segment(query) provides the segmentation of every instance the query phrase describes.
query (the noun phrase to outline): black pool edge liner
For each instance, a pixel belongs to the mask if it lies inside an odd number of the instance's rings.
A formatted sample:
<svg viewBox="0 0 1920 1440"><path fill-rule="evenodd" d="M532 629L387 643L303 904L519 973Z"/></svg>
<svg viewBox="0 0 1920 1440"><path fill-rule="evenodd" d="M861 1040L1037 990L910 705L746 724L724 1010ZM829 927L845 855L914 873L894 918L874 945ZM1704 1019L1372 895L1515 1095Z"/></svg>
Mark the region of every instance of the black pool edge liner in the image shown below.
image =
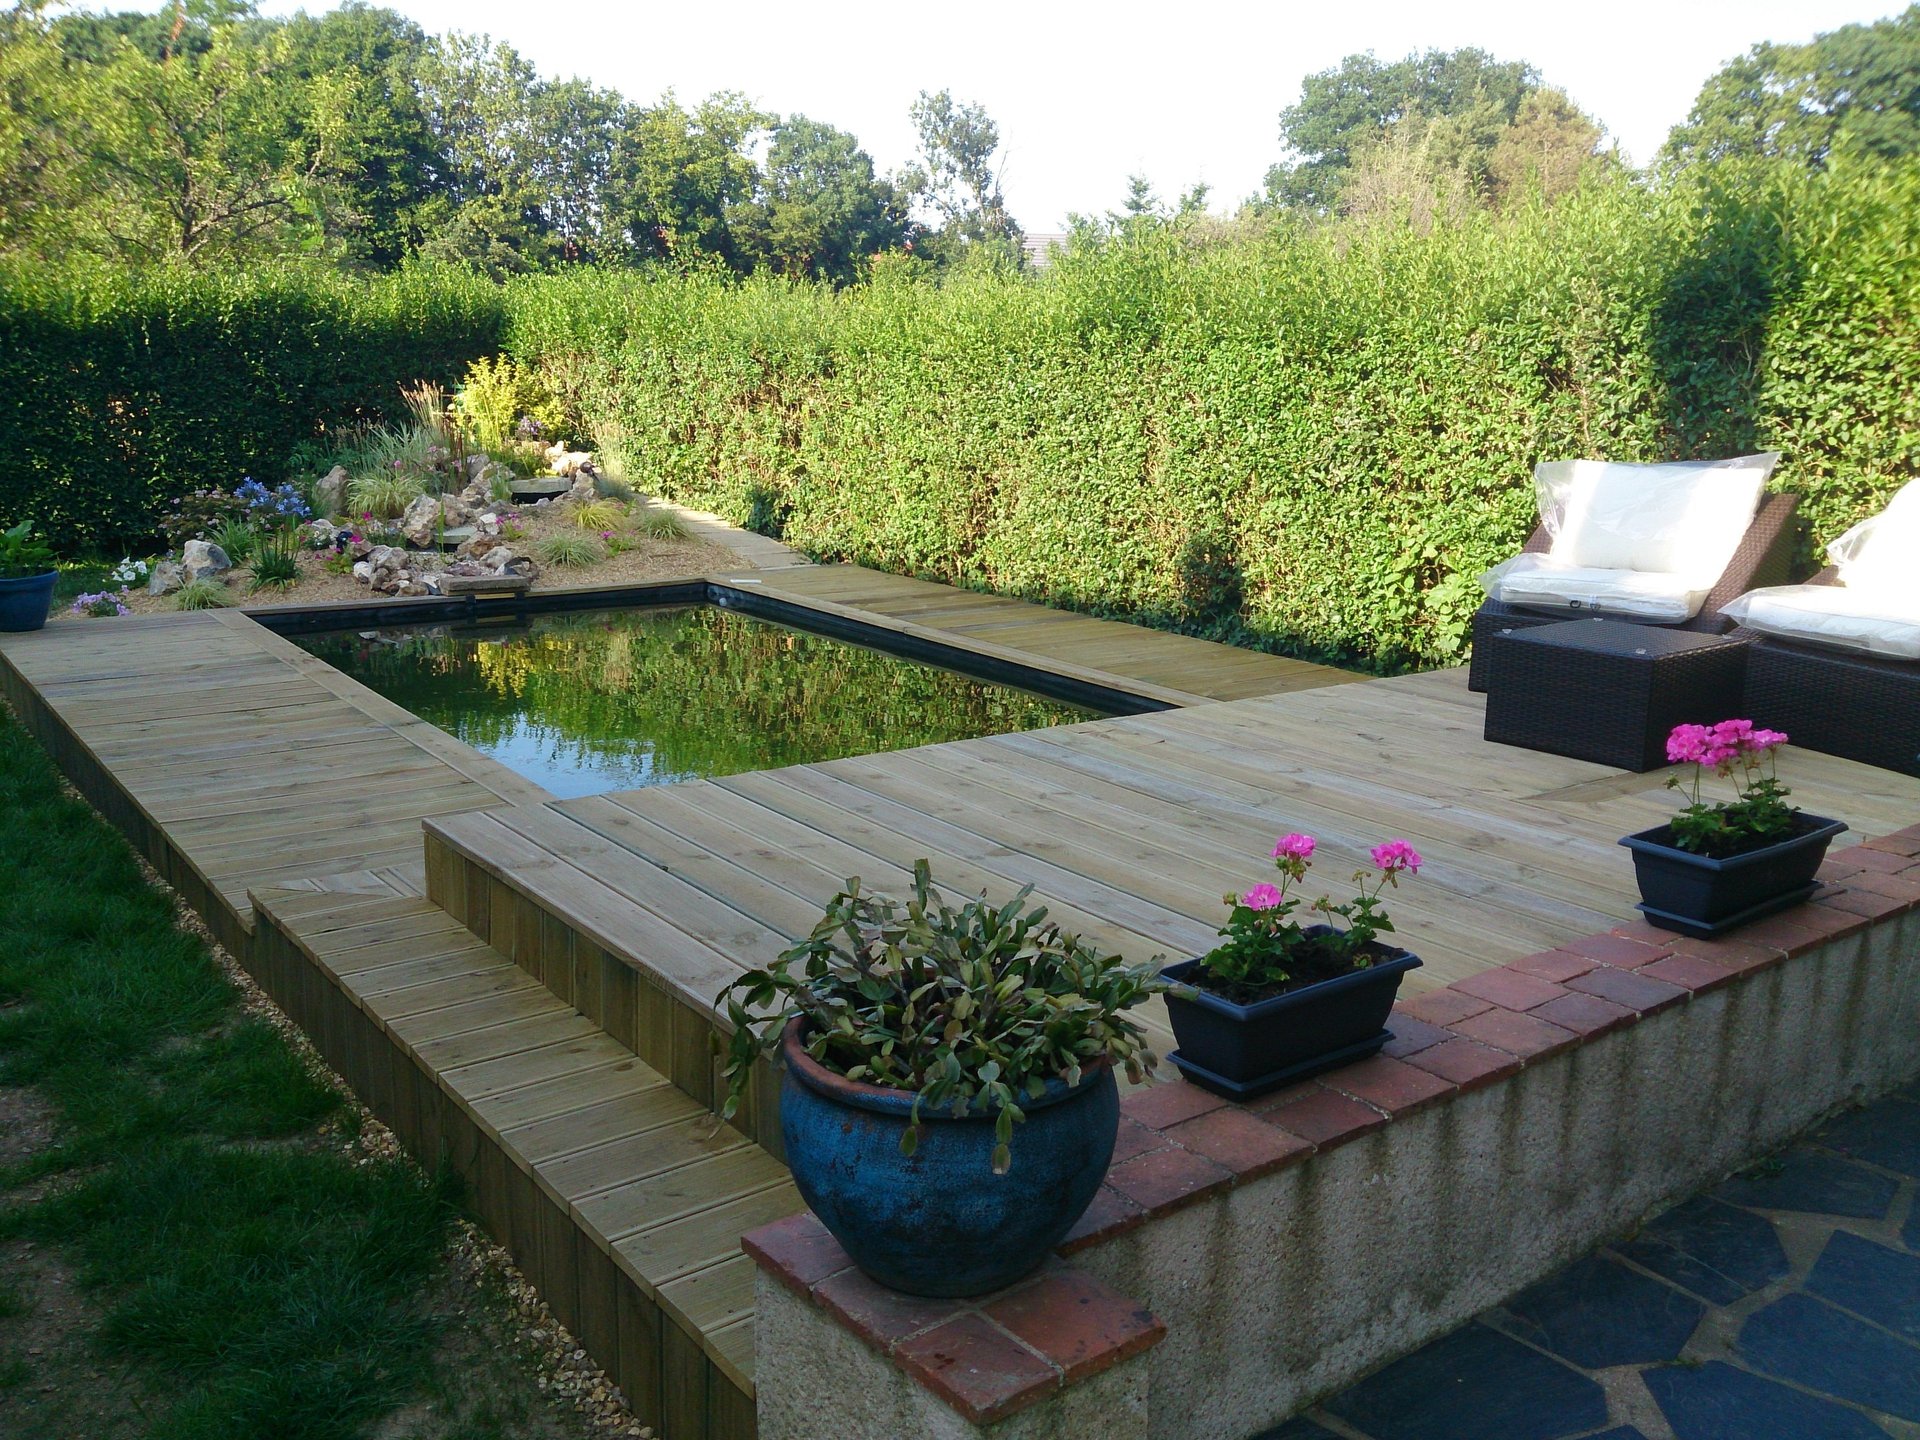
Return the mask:
<svg viewBox="0 0 1920 1440"><path fill-rule="evenodd" d="M1112 717L1176 709L1170 703L860 621L771 596L746 586L703 580L680 580L627 586L533 592L523 596L404 597L365 605L335 603L319 607L281 606L247 610L248 617L280 636L437 623L474 624L571 611L708 604L946 669L989 683L1006 685Z"/></svg>

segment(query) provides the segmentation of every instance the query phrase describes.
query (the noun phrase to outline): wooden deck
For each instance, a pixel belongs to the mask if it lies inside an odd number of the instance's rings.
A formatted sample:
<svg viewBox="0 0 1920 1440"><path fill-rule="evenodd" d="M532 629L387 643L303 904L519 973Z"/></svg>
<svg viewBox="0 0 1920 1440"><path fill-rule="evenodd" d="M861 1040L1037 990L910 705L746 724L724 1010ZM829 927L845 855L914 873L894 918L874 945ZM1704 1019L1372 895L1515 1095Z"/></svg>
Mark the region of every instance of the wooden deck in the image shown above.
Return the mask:
<svg viewBox="0 0 1920 1440"><path fill-rule="evenodd" d="M238 954L251 918L248 891L327 873L391 870L418 889L421 873L420 821L424 816L546 800L547 792L371 692L235 611L200 611L48 629L0 638L0 686L18 714L94 804L117 822Z"/></svg>
<svg viewBox="0 0 1920 1440"><path fill-rule="evenodd" d="M1414 842L1427 864L1388 898L1399 940L1426 962L1406 983L1414 993L1635 918L1631 861L1617 837L1658 823L1674 806L1663 772L1639 775L1483 741L1484 703L1455 670L1102 721L685 784L429 820L429 892L470 923L523 937L527 965L575 978L575 965L545 951L616 956L665 988L674 1005L653 1036L635 1031L636 1051L699 1096L713 1084L691 1030L729 977L768 960L812 926L822 902L851 874L878 888L899 887L922 856L952 893L1004 897L1026 882L1061 923L1130 958L1183 957L1208 949L1224 912L1220 897L1272 876L1266 857L1277 834L1302 829L1321 840L1310 893L1341 892L1374 843L1398 836ZM1800 804L1847 818L1859 834L1894 830L1920 817L1920 781L1810 752L1788 752L1787 773ZM1147 1013L1163 1044L1171 1041L1156 1004Z"/></svg>
<svg viewBox="0 0 1920 1440"><path fill-rule="evenodd" d="M1265 879L1273 837L1298 828L1321 839L1315 886L1338 892L1374 842L1405 836L1428 862L1389 899L1400 940L1426 960L1408 988L1436 985L1632 918L1632 868L1616 837L1658 822L1673 806L1662 774L1634 775L1482 741L1483 704L1460 671L1380 680L848 567L797 567L713 577L832 617L1133 693L1168 708L1155 713L561 802L232 611L104 621L0 638L0 688L69 776L171 879L374 1109L429 1163L445 1156L470 1180L477 1210L648 1421L678 1440L749 1440L753 1433L751 1278L736 1248L740 1232L797 1204L778 1159L777 1096L762 1075L734 1131L702 1119L718 1088L712 997L726 981L802 936L846 876L898 887L921 856L951 892L1006 896L1027 882L1062 923L1133 959L1194 954L1211 944L1225 893ZM1790 750L1785 772L1799 802L1871 835L1920 818L1920 779Z"/></svg>
<svg viewBox="0 0 1920 1440"><path fill-rule="evenodd" d="M1138 694L1175 707L1357 682L1367 677L1331 667L1276 656L850 565L830 565L714 576L715 583L741 588L874 627L950 645L992 659L1039 666L1059 674Z"/></svg>

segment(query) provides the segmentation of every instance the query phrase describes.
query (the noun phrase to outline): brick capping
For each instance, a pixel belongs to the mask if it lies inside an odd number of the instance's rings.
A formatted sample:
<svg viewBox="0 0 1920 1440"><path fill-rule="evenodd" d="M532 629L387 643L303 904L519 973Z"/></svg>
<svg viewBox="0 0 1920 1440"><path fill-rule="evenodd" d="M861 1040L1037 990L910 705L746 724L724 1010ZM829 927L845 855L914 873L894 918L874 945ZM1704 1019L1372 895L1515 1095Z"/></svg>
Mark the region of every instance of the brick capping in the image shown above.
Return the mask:
<svg viewBox="0 0 1920 1440"><path fill-rule="evenodd" d="M1391 1025L1396 1038L1383 1053L1242 1106L1176 1078L1124 1095L1120 1137L1103 1189L1058 1250L1067 1258L1162 1216L1346 1144L1415 1111L1510 1077L1524 1068L1920 906L1920 824L1832 855L1819 872L1824 887L1807 902L1719 940L1692 939L1633 921L1398 1002ZM859 1273L815 1218L807 1213L751 1233L742 1245L772 1276L817 1303L976 1424L1003 1418L1158 1343L1166 1329L1150 1312L1070 1266L1057 1263L1020 1287L979 1301L929 1302L892 1295Z"/></svg>
<svg viewBox="0 0 1920 1440"><path fill-rule="evenodd" d="M909 1296L887 1289L860 1272L816 1217L808 1211L757 1229L742 1238L742 1247L770 1277L832 1314L843 1326L977 1426L999 1421L1149 1349L1165 1337L1165 1326L1146 1309L1083 1272L1056 1261L1031 1278L998 1293L974 1299L941 1300Z"/></svg>
<svg viewBox="0 0 1920 1440"><path fill-rule="evenodd" d="M1636 921L1571 941L1396 1003L1391 1027L1395 1038L1381 1054L1241 1107L1179 1079L1134 1090L1123 1097L1123 1140L1101 1196L1059 1249L1067 1256L1157 1217L1353 1140L1429 1104L1505 1079L1524 1067L1920 906L1920 824L1831 855L1819 872L1825 887L1804 905L1742 927L1735 935L1713 941L1686 937ZM1233 1122L1233 1144L1217 1142L1232 1116L1243 1116L1279 1132L1267 1141L1243 1122ZM1196 1116L1213 1121L1203 1132Z"/></svg>

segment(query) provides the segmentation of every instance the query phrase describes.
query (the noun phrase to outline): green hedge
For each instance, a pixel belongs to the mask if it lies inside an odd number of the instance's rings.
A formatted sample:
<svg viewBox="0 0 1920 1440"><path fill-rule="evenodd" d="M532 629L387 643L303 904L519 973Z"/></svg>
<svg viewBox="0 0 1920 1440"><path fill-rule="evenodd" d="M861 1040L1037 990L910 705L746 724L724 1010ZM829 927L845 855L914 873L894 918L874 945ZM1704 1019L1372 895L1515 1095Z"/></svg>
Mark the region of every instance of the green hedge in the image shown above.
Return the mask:
<svg viewBox="0 0 1920 1440"><path fill-rule="evenodd" d="M387 417L401 410L398 385L423 377L452 382L474 358L499 347L504 295L491 283L455 272L419 271L370 282L304 269L236 276L165 273L139 278L101 272L70 275L13 265L0 270L0 519L31 518L65 554L151 548L155 524L168 499L199 486L236 484L246 474L273 481L284 475L296 446L344 424Z"/></svg>
<svg viewBox="0 0 1920 1440"><path fill-rule="evenodd" d="M455 378L472 359L501 347L531 365L637 484L783 533L809 551L1279 650L1391 669L1458 657L1483 568L1512 552L1533 521L1528 476L1537 458L1572 455L1659 458L1783 449L1777 484L1803 494L1813 550L1920 472L1920 164L1893 168L1719 169L1658 190L1614 181L1561 201L1431 231L1340 225L1217 244L1165 231L1066 256L1040 278L970 274L934 287L908 261L878 264L872 284L840 292L765 279L582 271L494 285L441 271L367 282L301 272L233 278L102 279L0 271L0 523L28 513L71 552L136 545L172 494L250 474L279 475L296 443L395 408L401 381Z"/></svg>
<svg viewBox="0 0 1920 1440"><path fill-rule="evenodd" d="M1785 449L1778 484L1805 494L1814 539L1825 541L1920 470L1920 168L1852 173L1725 172L1658 193L1623 183L1422 236L1404 228L1333 228L1210 247L1167 233L1064 258L1038 281L980 276L936 289L883 266L873 285L837 294L778 283L579 274L521 283L512 292L508 349L554 376L635 483L743 520L771 521L809 551L1277 649L1389 668L1454 659L1464 644L1479 571L1513 551L1533 521L1528 475L1537 458L1572 455L1655 458Z"/></svg>

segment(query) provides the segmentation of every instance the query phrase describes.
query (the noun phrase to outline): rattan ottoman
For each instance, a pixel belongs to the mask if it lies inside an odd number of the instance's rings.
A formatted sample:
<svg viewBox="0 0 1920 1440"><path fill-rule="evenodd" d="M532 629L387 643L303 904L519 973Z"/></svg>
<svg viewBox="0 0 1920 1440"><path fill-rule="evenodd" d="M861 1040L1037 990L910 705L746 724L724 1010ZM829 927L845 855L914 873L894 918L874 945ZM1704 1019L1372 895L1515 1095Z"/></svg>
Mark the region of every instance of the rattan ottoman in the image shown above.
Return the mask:
<svg viewBox="0 0 1920 1440"><path fill-rule="evenodd" d="M1786 732L1793 745L1912 775L1920 775L1920 662L1880 658L1804 647L1762 637L1750 645L1744 709L1759 724Z"/></svg>
<svg viewBox="0 0 1920 1440"><path fill-rule="evenodd" d="M1628 771L1646 771L1666 765L1665 742L1670 729L1681 723L1713 723L1734 715L1741 705L1747 647L1746 639L1587 618L1489 635L1486 655L1488 690L1484 735L1487 740L1587 760Z"/></svg>

